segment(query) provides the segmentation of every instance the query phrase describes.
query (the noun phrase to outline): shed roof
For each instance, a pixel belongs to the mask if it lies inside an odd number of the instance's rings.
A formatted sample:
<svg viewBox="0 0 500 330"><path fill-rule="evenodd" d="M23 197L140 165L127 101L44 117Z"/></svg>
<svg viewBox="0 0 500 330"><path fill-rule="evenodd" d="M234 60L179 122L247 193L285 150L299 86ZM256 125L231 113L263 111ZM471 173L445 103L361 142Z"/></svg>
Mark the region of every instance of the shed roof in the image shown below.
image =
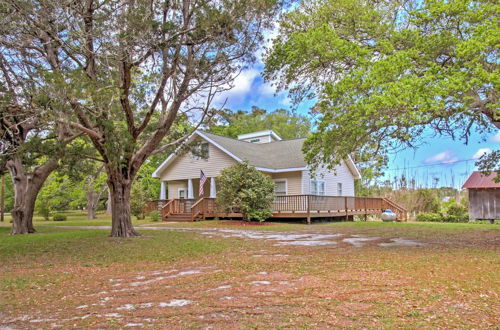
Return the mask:
<svg viewBox="0 0 500 330"><path fill-rule="evenodd" d="M487 176L482 173L479 171L474 171L466 181L462 187L463 188L473 189L482 188L500 188L500 183L497 183L493 181L495 177L496 179L497 173L495 172L489 173L491 174Z"/></svg>

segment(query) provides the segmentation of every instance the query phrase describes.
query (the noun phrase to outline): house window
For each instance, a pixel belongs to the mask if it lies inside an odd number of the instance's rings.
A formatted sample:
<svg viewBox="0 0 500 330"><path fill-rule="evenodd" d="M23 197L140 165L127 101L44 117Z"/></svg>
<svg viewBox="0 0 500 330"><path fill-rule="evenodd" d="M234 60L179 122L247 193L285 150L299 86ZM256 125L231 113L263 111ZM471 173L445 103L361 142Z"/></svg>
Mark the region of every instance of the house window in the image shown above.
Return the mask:
<svg viewBox="0 0 500 330"><path fill-rule="evenodd" d="M275 185L275 189L274 191L277 196L283 195L287 195L287 181L285 180L274 180Z"/></svg>
<svg viewBox="0 0 500 330"><path fill-rule="evenodd" d="M337 194L338 196L342 196L342 183L337 183Z"/></svg>
<svg viewBox="0 0 500 330"><path fill-rule="evenodd" d="M314 195L325 195L325 181L323 180L311 180L310 182L311 190L311 194Z"/></svg>
<svg viewBox="0 0 500 330"><path fill-rule="evenodd" d="M205 159L205 160L209 158L209 144L207 143L202 143L194 146L191 151L191 155L192 159L198 160L201 159Z"/></svg>

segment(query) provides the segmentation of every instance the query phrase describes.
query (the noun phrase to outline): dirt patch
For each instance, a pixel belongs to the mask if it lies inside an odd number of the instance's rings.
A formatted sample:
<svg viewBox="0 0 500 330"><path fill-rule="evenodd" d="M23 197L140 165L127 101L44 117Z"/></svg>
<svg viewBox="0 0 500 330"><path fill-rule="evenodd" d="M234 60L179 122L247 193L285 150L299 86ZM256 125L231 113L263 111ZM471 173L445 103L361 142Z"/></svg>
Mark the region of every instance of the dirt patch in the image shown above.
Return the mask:
<svg viewBox="0 0 500 330"><path fill-rule="evenodd" d="M270 222L257 222L253 221L249 222L250 221L230 220L224 220L222 221L216 222L215 225L230 226L240 226L249 227L270 226L276 226L277 224Z"/></svg>

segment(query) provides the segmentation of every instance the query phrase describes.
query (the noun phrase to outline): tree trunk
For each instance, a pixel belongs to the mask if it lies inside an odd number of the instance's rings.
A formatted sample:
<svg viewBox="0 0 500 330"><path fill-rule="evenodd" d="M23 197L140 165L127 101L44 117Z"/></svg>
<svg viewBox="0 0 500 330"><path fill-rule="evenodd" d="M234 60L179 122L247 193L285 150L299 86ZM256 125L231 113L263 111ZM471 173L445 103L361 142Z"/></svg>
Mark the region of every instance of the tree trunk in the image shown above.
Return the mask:
<svg viewBox="0 0 500 330"><path fill-rule="evenodd" d="M91 187L87 192L87 218L90 219L96 219L96 208L97 204L95 201L95 197L96 193Z"/></svg>
<svg viewBox="0 0 500 330"><path fill-rule="evenodd" d="M122 177L113 176L108 174L108 186L111 196L112 220L112 228L110 236L113 237L128 237L139 236L139 234L134 230L131 219L130 204L130 196L132 180L126 179Z"/></svg>
<svg viewBox="0 0 500 330"><path fill-rule="evenodd" d="M0 222L4 222L5 206L5 173L3 173L2 176L1 188L0 197L0 206L1 210L0 217Z"/></svg>
<svg viewBox="0 0 500 330"><path fill-rule="evenodd" d="M111 215L112 214L111 201L111 194L109 189L108 188L107 196L106 207L107 205L106 213L107 215Z"/></svg>
<svg viewBox="0 0 500 330"><path fill-rule="evenodd" d="M12 227L11 234L26 234L36 232L33 225L33 217L36 199L39 192L45 181L52 171L56 169L57 165L57 161L50 158L47 162L35 169L30 177L26 174L20 158L15 158L7 162L7 167L10 173L14 188L14 206L12 210Z"/></svg>

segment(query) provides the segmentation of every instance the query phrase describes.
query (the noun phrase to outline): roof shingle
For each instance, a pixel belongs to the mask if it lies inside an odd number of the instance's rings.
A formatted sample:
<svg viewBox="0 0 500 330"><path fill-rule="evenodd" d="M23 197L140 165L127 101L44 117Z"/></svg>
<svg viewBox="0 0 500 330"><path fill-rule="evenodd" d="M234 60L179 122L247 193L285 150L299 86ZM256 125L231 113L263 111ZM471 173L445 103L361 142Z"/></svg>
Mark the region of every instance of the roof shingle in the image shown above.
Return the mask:
<svg viewBox="0 0 500 330"><path fill-rule="evenodd" d="M270 143L265 143L261 144L242 141L206 132L201 133L206 136L240 159L246 160L252 165L256 167L261 167L271 169L300 168L308 166L302 152L302 148L305 138L277 141Z"/></svg>

